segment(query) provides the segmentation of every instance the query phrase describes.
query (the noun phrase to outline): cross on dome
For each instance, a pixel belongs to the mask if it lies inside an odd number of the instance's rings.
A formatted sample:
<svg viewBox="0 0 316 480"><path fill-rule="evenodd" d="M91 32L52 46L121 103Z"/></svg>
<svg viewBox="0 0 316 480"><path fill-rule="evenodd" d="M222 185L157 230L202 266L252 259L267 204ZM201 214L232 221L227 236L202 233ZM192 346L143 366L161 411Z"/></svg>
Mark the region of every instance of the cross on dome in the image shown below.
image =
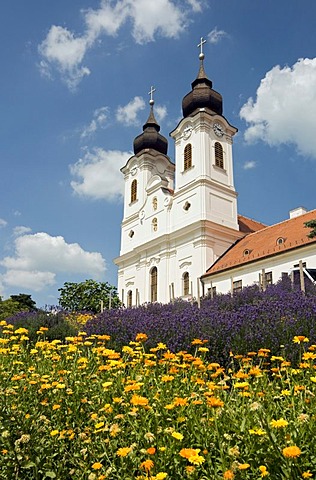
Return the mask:
<svg viewBox="0 0 316 480"><path fill-rule="evenodd" d="M200 42L197 46L197 47L201 49L200 50L199 59L202 60L204 59L203 46L206 42L206 41L202 36Z"/></svg>
<svg viewBox="0 0 316 480"><path fill-rule="evenodd" d="M149 90L148 95L150 95L150 102L149 100L150 105L154 105L153 93L157 90L152 86L151 85L150 92Z"/></svg>

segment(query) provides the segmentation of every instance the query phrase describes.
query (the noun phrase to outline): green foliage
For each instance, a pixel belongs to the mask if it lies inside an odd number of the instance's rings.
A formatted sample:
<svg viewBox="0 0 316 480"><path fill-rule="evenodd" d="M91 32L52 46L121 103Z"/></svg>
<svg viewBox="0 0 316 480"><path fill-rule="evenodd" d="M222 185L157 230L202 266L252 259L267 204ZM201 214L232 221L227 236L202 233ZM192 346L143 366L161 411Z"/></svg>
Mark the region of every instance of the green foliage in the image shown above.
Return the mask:
<svg viewBox="0 0 316 480"><path fill-rule="evenodd" d="M97 282L91 279L90 279L80 283L65 282L63 287L57 290L60 292L59 303L65 309L73 311L87 311L95 313L100 312L101 308L101 301L103 301L103 309L114 308L120 307L120 301L117 295L116 288L105 282Z"/></svg>
<svg viewBox="0 0 316 480"><path fill-rule="evenodd" d="M1 296L0 299L0 320L4 320L13 315L21 311L20 305L19 303L14 301L12 298L2 301Z"/></svg>
<svg viewBox="0 0 316 480"><path fill-rule="evenodd" d="M31 298L31 295L27 294L21 294L21 293L17 295L11 295L10 297L13 301L18 303L20 306L20 310L29 310L27 311L37 310L36 306L36 302Z"/></svg>
<svg viewBox="0 0 316 480"><path fill-rule="evenodd" d="M312 238L316 237L316 219L315 219L304 223L305 227L310 228L312 229L308 235L307 234L308 238Z"/></svg>

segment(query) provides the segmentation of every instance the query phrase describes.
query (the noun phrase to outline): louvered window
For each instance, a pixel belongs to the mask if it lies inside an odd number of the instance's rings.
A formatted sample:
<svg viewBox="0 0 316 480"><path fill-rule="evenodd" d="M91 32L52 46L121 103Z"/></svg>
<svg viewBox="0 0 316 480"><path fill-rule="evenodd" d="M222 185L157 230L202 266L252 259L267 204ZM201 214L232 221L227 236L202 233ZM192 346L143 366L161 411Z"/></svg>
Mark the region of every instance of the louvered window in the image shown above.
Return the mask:
<svg viewBox="0 0 316 480"><path fill-rule="evenodd" d="M127 294L127 306L128 308L132 307L132 291L130 290Z"/></svg>
<svg viewBox="0 0 316 480"><path fill-rule="evenodd" d="M223 152L223 148L221 144L222 143L216 142L215 145L215 165L220 168L223 169L224 167Z"/></svg>
<svg viewBox="0 0 316 480"><path fill-rule="evenodd" d="M151 302L153 302L157 301L157 283L158 277L157 279L158 274L157 271L157 267L153 267L150 274L150 278L151 284L150 283L151 297Z"/></svg>
<svg viewBox="0 0 316 480"><path fill-rule="evenodd" d="M191 144L187 144L184 150L184 171L185 171L192 167L192 146Z"/></svg>
<svg viewBox="0 0 316 480"><path fill-rule="evenodd" d="M183 294L184 296L189 295L189 288L190 284L189 273L187 272L186 271L183 275Z"/></svg>
<svg viewBox="0 0 316 480"><path fill-rule="evenodd" d="M135 202L137 198L137 181L135 178L132 182L131 187L131 203Z"/></svg>

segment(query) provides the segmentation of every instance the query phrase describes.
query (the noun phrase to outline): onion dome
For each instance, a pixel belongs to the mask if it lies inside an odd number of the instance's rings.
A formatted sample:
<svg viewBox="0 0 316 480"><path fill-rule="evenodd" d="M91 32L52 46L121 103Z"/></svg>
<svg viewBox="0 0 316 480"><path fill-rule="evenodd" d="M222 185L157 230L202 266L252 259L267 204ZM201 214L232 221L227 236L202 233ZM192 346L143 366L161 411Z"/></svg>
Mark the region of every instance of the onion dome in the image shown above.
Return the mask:
<svg viewBox="0 0 316 480"><path fill-rule="evenodd" d="M205 43L205 40L201 39L201 44L197 45L202 48L199 56L200 62L200 68L196 79L192 83L192 90L183 98L182 103L183 117L185 118L194 113L197 109L206 108L215 114L222 115L223 108L222 107L222 97L219 93L212 89L212 81L209 80L205 72L203 62L204 58L204 54L202 50L203 43Z"/></svg>
<svg viewBox="0 0 316 480"><path fill-rule="evenodd" d="M146 123L144 124L143 129L143 133L137 136L134 140L133 146L134 148L134 154L136 155L144 149L153 149L165 155L167 154L168 142L166 138L159 133L160 127L157 122L154 115L153 109L154 101L152 97L153 92L155 91L152 86L150 93L151 97L150 102L150 113Z"/></svg>

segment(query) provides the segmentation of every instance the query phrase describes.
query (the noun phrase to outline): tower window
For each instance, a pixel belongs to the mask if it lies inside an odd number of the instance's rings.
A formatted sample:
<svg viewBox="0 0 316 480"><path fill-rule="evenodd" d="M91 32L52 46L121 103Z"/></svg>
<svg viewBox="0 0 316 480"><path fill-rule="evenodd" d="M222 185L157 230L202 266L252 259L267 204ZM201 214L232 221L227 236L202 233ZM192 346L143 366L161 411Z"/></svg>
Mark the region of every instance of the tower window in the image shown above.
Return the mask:
<svg viewBox="0 0 316 480"><path fill-rule="evenodd" d="M128 291L127 296L127 306L128 308L132 307L132 291L130 291L132 290Z"/></svg>
<svg viewBox="0 0 316 480"><path fill-rule="evenodd" d="M131 187L131 203L135 202L137 199L137 181L135 178L132 182Z"/></svg>
<svg viewBox="0 0 316 480"><path fill-rule="evenodd" d="M153 210L155 211L156 209L157 211L158 205L157 197L154 197L152 201Z"/></svg>
<svg viewBox="0 0 316 480"><path fill-rule="evenodd" d="M157 267L153 267L150 274L150 284L151 298L151 302L156 302L157 300L157 284L158 276Z"/></svg>
<svg viewBox="0 0 316 480"><path fill-rule="evenodd" d="M215 165L220 168L223 169L224 167L223 152L223 148L220 142L215 142Z"/></svg>
<svg viewBox="0 0 316 480"><path fill-rule="evenodd" d="M152 221L152 229L155 233L158 229L158 223L157 218L154 218Z"/></svg>
<svg viewBox="0 0 316 480"><path fill-rule="evenodd" d="M192 146L191 144L187 144L185 147L184 152L184 171L185 171L192 167Z"/></svg>
<svg viewBox="0 0 316 480"><path fill-rule="evenodd" d="M189 290L190 282L189 273L187 272L186 271L183 275L183 295L185 296L189 295Z"/></svg>
<svg viewBox="0 0 316 480"><path fill-rule="evenodd" d="M238 293L242 291L242 280L237 280L239 281L234 281L233 284L233 294L234 294Z"/></svg>

